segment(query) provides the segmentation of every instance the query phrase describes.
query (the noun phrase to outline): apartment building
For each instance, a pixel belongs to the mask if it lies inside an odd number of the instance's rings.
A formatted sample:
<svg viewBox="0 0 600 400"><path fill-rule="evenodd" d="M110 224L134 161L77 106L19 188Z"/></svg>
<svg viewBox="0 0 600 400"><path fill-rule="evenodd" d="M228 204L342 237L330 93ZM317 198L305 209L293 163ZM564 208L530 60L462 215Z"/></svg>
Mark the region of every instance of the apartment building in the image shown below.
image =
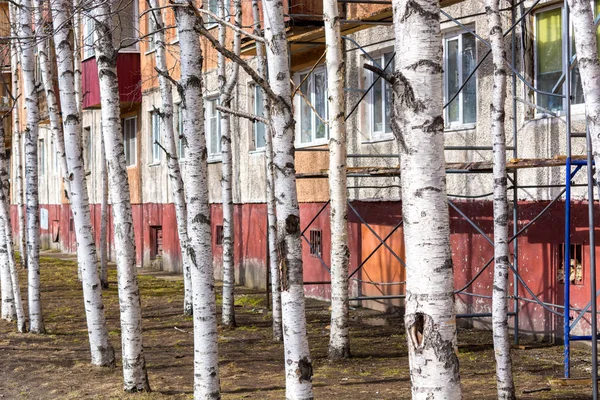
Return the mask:
<svg viewBox="0 0 600 400"><path fill-rule="evenodd" d="M511 294L525 299L511 300L511 310L518 311L519 330L549 336L561 331L562 320L533 300L527 289L545 303L564 303L565 201L561 196L566 180L565 156L569 142L573 156L585 154L585 124L583 98L577 67L565 56L570 29L563 1L528 0L517 6L502 2L508 61L516 74L510 77L506 102L507 158L511 160L511 191L517 231L527 227L513 243L513 262L523 281L517 285L511 274ZM391 130L391 89L362 66L369 62L391 70L401 54L395 54L391 4L340 0L347 72L348 175L351 290L355 304L389 311L402 306L403 283L405 279L398 146ZM476 316L478 326L489 325L492 267L484 268L494 253L488 239L493 236L490 113L492 85L491 58L487 56L487 18L480 0L441 1L443 38L446 158L456 288L469 293L457 295L457 312ZM121 114L133 208L138 266L182 272L174 209L164 153L155 143L161 140L161 120L156 112L161 106L154 56L153 25L148 13L139 18L148 5L143 1L120 3L115 41L123 44L117 59L121 102ZM294 83L313 107L300 95L295 96L297 186L304 239L303 256L306 295L328 299L330 237L327 174L327 83L323 54L325 49L321 1L286 0L288 33ZM236 282L261 289L267 286L267 208L265 202L265 126L233 117L232 130ZM74 252L76 245L68 202L64 196L54 146L47 124L39 132L41 232L44 247ZM82 52L84 107L84 149L96 236L100 225L100 98L96 65L93 55L93 20L84 18ZM208 149L213 252L216 274L220 274L222 250L221 172L216 51L203 40L206 134ZM572 306L584 307L589 298L587 205L583 188L572 187L570 262L573 267L570 285ZM261 114L263 93L242 70L232 100L234 109ZM172 11L165 10L170 74L178 79L178 42ZM254 42L244 39L242 55L251 65L256 66ZM243 26L252 26L251 2L243 2ZM572 102L566 104L564 75L570 70ZM175 90L175 132L182 131L177 94ZM570 179L575 185L587 183L582 172ZM185 147L179 144L179 155L185 171ZM567 140L566 119L571 124L571 139ZM204 6L215 10L216 2L210 0ZM217 25L208 21L212 33L216 35ZM595 11L600 12L600 2L594 2ZM112 230L109 226L109 241L112 248Z"/></svg>

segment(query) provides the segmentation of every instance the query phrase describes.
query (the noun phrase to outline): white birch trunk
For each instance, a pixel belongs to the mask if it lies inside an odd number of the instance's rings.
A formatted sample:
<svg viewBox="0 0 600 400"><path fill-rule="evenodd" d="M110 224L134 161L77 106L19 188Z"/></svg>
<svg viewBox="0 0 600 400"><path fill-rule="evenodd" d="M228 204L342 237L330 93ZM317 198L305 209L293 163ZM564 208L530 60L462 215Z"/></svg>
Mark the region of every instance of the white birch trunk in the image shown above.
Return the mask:
<svg viewBox="0 0 600 400"><path fill-rule="evenodd" d="M75 99L78 111L78 115L82 115L83 99L82 94L82 82L81 59L81 46L82 42L81 21L81 5L79 0L73 0L73 43L74 43L73 50L74 81L75 89Z"/></svg>
<svg viewBox="0 0 600 400"><path fill-rule="evenodd" d="M265 138L266 146L265 150L266 166L266 194L268 229L268 243L269 263L268 267L270 272L272 305L273 335L273 340L279 342L283 340L282 321L281 290L281 283L279 273L279 265L277 249L277 234L276 205L274 193L273 150L272 134L271 125L266 126ZM260 42L256 42L257 72L263 79L267 79L265 51L264 45ZM258 36L262 36L260 21L260 13L258 0L253 0L252 4L254 28L254 34ZM263 96L263 101L264 117L270 121L270 101L268 96Z"/></svg>
<svg viewBox="0 0 600 400"><path fill-rule="evenodd" d="M16 317L16 312L14 300L14 295L9 266L8 253L8 247L6 241L6 235L0 235L0 279L1 287L0 285L1 297L1 318L12 322ZM0 222L0 232L5 232L7 225L5 220L1 219Z"/></svg>
<svg viewBox="0 0 600 400"><path fill-rule="evenodd" d="M175 13L180 42L181 82L184 143L186 147L186 165L184 184L188 210L187 222L189 241L187 250L191 264L193 296L194 346L194 400L221 399L219 378L216 303L214 285L209 198L208 197L207 153L204 124L202 65L203 61L199 37L199 22L192 7L184 0L175 0Z"/></svg>
<svg viewBox="0 0 600 400"><path fill-rule="evenodd" d="M6 154L3 150L0 154L0 179L2 183L0 190L0 235L2 235L4 240L0 239L0 252L6 252L7 269L9 274L8 278L11 284L11 288L13 292L14 305L17 322L17 330L22 333L26 332L26 319L24 311L16 263L13 248L12 233L12 229L10 221L10 202L8 197L9 191L9 176L7 166ZM4 124L0 122L0 143L5 143L5 137Z"/></svg>
<svg viewBox="0 0 600 400"><path fill-rule="evenodd" d="M507 75L504 64L506 57L499 7L499 0L487 0L488 27L490 34L494 71L494 84L490 108L492 118L491 129L493 146L494 218L494 275L492 303L492 317L493 339L495 352L498 399L507 400L516 399L513 380L508 327L508 306L507 299L509 264L509 222L507 188L505 119L506 79Z"/></svg>
<svg viewBox="0 0 600 400"><path fill-rule="evenodd" d="M234 270L234 215L232 191L233 167L231 129L231 115L227 113L219 113L220 117L221 139L222 173L221 187L222 191L223 225L223 282L222 305L222 325L229 328L236 327L235 315L234 296L235 279ZM231 76L226 76L226 58L219 52L218 57L218 78L220 90L220 105L227 108L231 108L232 95L239 73L239 65L233 62ZM238 27L242 27L241 0L234 0L235 12L235 23ZM236 55L240 55L241 45L241 35L235 32L233 50ZM226 47L226 29L225 25L219 25L219 42L221 46ZM221 19L226 19L225 0L218 0L219 8L219 15Z"/></svg>
<svg viewBox="0 0 600 400"><path fill-rule="evenodd" d="M329 181L331 232L331 315L329 353L329 359L336 359L350 357L349 322L348 278L349 253L348 242L347 207L346 154L345 95L345 63L343 57L338 6L337 0L325 0L323 4L326 45L326 59L328 84L329 120Z"/></svg>
<svg viewBox="0 0 600 400"><path fill-rule="evenodd" d="M162 104L161 112L164 142L167 155L167 163L174 201L179 239L182 258L184 282L184 302L183 311L184 315L193 315L193 300L190 262L186 248L189 241L187 229L187 208L181 171L177 151L173 120L173 100L171 83L168 78L168 70L166 58L166 42L163 28L164 24L161 11L156 9L152 14L156 24L157 29L154 35L156 49L155 53L156 61L156 67L159 71L159 81ZM159 9L160 5L158 0L150 0L150 7Z"/></svg>
<svg viewBox="0 0 600 400"><path fill-rule="evenodd" d="M35 43L33 39L31 4L31 0L22 0L19 15L19 32L21 51L23 87L27 120L25 131L25 156L27 240L28 292L28 296L30 327L30 332L39 334L45 332L40 291L40 276L39 253L40 247L39 224L38 170L38 136L39 114L37 91L34 74L35 70L35 57L33 49Z"/></svg>
<svg viewBox="0 0 600 400"><path fill-rule="evenodd" d="M396 65L394 88L394 117L392 123L401 153L402 199L407 270L406 275L406 305L405 318L413 399L441 400L462 399L456 348L456 324L453 291L453 267L450 243L449 217L446 193L442 85L442 45L439 18L439 2L435 0L393 0L395 37Z"/></svg>
<svg viewBox="0 0 600 400"><path fill-rule="evenodd" d="M283 4L278 0L262 0L265 29L264 33L268 66L269 83L278 101L272 101L270 111L273 133L274 172L277 224L277 236L281 278L281 290L286 377L286 398L292 400L313 399L312 382L313 370L309 350L306 328L301 237L298 201L297 196L294 149L295 123L293 116L290 80L289 54L285 28Z"/></svg>
<svg viewBox="0 0 600 400"><path fill-rule="evenodd" d="M600 151L600 83L598 80L600 77L600 62L598 58L596 31L594 24L594 16L592 10L590 0L568 0L574 32L574 36L579 72L581 78L585 102L586 116L587 126L590 132L592 144L592 154L596 165L595 172L595 181L600 188Z"/></svg>
<svg viewBox="0 0 600 400"><path fill-rule="evenodd" d="M12 111L13 135L13 161L15 183L14 187L17 206L19 233L18 237L21 266L26 267L27 254L26 249L25 218L24 206L23 201L24 197L23 182L23 173L22 152L19 107L15 106ZM18 99L20 91L19 67L20 59L20 50L16 39L11 42L11 65L12 87L12 95L14 99ZM19 19L18 14L18 7L9 2L9 9L11 24L11 34L14 38L18 36L17 24Z"/></svg>
<svg viewBox="0 0 600 400"><path fill-rule="evenodd" d="M109 194L108 183L108 175L106 155L103 132L101 134L101 169L100 173L101 177L101 219L100 242L100 278L102 289L109 289L108 274L108 204L108 198Z"/></svg>
<svg viewBox="0 0 600 400"><path fill-rule="evenodd" d="M100 366L114 366L115 362L114 350L109 341L101 290L100 280L98 275L96 247L93 234L82 147L82 136L81 117L77 103L73 66L73 51L69 40L68 21L67 13L72 4L70 0L66 0L52 8L52 16L56 26L60 27L54 32L54 39L64 135L64 143L70 191L70 202L76 235L78 264L81 274L85 309L92 364Z"/></svg>
<svg viewBox="0 0 600 400"><path fill-rule="evenodd" d="M141 306L136 267L136 256L130 193L123 142L120 113L120 99L117 73L116 69L117 53L113 45L112 30L112 14L108 3L99 3L93 11L95 22L95 40L94 47L98 70L101 98L102 128L107 154L109 182L114 218L115 244L120 312L124 389L129 392L144 391L150 390L147 374L142 339L142 321Z"/></svg>

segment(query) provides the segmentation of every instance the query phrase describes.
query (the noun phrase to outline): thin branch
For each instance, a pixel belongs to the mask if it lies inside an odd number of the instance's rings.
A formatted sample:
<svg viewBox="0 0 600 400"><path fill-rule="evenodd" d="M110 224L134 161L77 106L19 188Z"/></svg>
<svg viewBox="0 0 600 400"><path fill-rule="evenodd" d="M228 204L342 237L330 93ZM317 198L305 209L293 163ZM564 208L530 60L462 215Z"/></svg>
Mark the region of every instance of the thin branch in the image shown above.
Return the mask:
<svg viewBox="0 0 600 400"><path fill-rule="evenodd" d="M220 18L215 14L208 10L194 8L196 13L204 14L209 16L215 22L222 25L226 26L235 31L248 37L249 38L258 42L264 43L265 42L263 37L254 34L246 31L242 29L236 25L232 24L229 22Z"/></svg>
<svg viewBox="0 0 600 400"><path fill-rule="evenodd" d="M362 65L366 69L374 73L391 84L393 85L396 82L397 78L393 74L389 73L378 67L371 64L366 63Z"/></svg>
<svg viewBox="0 0 600 400"><path fill-rule="evenodd" d="M298 89L293 92L300 94L300 95L315 114L321 121L323 123L327 126L328 122L322 118L318 111L316 109L312 104L305 94L300 90L297 88ZM293 84L293 80L292 82L292 86Z"/></svg>
<svg viewBox="0 0 600 400"><path fill-rule="evenodd" d="M214 108L219 111L250 120L252 122L261 122L267 125L269 125L269 121L265 118L261 116L254 114L244 112L235 110L218 105Z"/></svg>
<svg viewBox="0 0 600 400"><path fill-rule="evenodd" d="M307 80L318 65L323 59L325 57L327 50L325 50L321 56L317 61L312 67L311 69L302 80L299 84L294 90L292 94L292 98L294 97L296 93L302 85Z"/></svg>

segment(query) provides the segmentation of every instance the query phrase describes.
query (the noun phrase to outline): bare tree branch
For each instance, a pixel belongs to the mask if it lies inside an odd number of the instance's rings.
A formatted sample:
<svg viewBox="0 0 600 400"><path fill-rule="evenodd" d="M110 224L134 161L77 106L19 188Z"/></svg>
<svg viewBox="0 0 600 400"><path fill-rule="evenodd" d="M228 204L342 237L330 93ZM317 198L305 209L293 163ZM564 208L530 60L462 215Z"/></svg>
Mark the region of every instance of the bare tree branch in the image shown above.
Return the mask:
<svg viewBox="0 0 600 400"><path fill-rule="evenodd" d="M235 110L218 105L214 108L219 111L250 120L252 122L261 122L267 125L269 125L269 121L265 118L261 116L236 110Z"/></svg>

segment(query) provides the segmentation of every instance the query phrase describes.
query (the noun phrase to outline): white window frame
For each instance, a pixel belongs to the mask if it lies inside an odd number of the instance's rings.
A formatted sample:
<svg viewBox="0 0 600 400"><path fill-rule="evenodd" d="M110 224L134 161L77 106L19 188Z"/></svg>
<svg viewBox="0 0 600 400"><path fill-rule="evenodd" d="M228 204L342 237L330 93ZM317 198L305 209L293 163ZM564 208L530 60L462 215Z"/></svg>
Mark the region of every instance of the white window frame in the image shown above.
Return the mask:
<svg viewBox="0 0 600 400"><path fill-rule="evenodd" d="M318 117L311 107L311 140L302 144L302 107L305 100L300 94L296 94L294 98L295 106L295 118L296 122L295 147L304 147L319 146L327 144L329 140L328 111L327 87L325 90L324 96L325 114L321 116L325 122L325 138L316 138L316 129ZM327 85L327 75L325 66L319 66L311 72L310 69L296 73L294 76L293 81L299 92L302 81L302 76L310 73L308 80L310 86L309 93L304 93L314 107L316 97L315 88L315 74L323 74L325 78L325 82Z"/></svg>
<svg viewBox="0 0 600 400"><path fill-rule="evenodd" d="M46 154L45 141L43 138L38 140L38 156L39 160L38 167L38 171L39 177L42 177L46 175Z"/></svg>
<svg viewBox="0 0 600 400"><path fill-rule="evenodd" d="M175 132L177 133L177 144L178 158L180 162L185 160L185 148L183 144L184 143L183 136L183 109L181 103L177 103L177 119Z"/></svg>
<svg viewBox="0 0 600 400"><path fill-rule="evenodd" d="M123 118L122 120L123 134L124 150L126 161L126 167L137 167L137 116L133 116L131 117ZM131 163L131 164L127 162L127 150L126 141L131 139L126 136L125 128L126 122L132 120L134 121L133 126L134 126L133 133L133 141L132 139L133 146L133 150L131 155L134 161L135 162Z"/></svg>
<svg viewBox="0 0 600 400"><path fill-rule="evenodd" d="M82 19L82 28L83 60L91 58L95 56L94 44L95 40L95 32L94 19L88 16L84 15Z"/></svg>
<svg viewBox="0 0 600 400"><path fill-rule="evenodd" d="M374 90L375 86L371 87L375 78L375 73L365 70L365 90L372 88L367 95L368 99L366 103L367 113L367 129L370 135L370 141L380 141L392 139L394 136L390 126L390 131L385 130L386 107L385 94L387 86L391 85L385 80L380 77L376 85L379 85L382 91L382 118L384 129L381 131L375 131L374 95ZM385 56L388 54L394 56L394 48L388 48L373 53L369 55L382 69L386 66ZM372 60L366 57L365 62L369 62L370 64L374 65ZM393 61L390 65L391 66L395 65ZM392 104L390 100L390 108Z"/></svg>
<svg viewBox="0 0 600 400"><path fill-rule="evenodd" d="M221 141L220 112L216 111L215 115L207 113L209 109L207 106L209 102L216 102L216 106L219 104L219 100L218 96L210 96L205 98L205 133L207 149L208 157L208 161L219 161L221 158ZM211 152L212 146L212 133L210 121L211 117L216 119L217 138L217 152Z"/></svg>
<svg viewBox="0 0 600 400"><path fill-rule="evenodd" d="M566 15L566 11L562 3L540 8L535 11L533 24L534 42L533 48L534 54L534 63L533 67L534 71L534 87L538 90L538 60L537 41L538 37L537 26L537 16L541 13L558 9L561 9L561 33L563 38L567 37L567 31L564 25ZM585 114L585 103L583 102L578 104L574 103L571 103L571 114ZM550 110L558 116L562 116L565 115L566 103L566 98L562 98L562 110ZM543 118L548 116L547 113L536 108L535 111L535 118ZM564 63L564 58L561 54L562 60L562 68L563 74L569 66ZM562 53L567 52L567 44L564 39L562 42ZM534 91L534 104L538 106L538 93ZM570 38L573 31L572 18L569 18L569 28L571 32ZM562 89L562 93L565 93L566 85L566 79L564 80ZM593 0L589 3L594 12L594 1Z"/></svg>
<svg viewBox="0 0 600 400"><path fill-rule="evenodd" d="M443 83L444 105L451 99L448 93L448 55L447 46L449 41L458 40L458 53L461 54L461 62L458 62L459 82L463 82L468 75L463 75L462 48L463 50L463 36L469 33L463 29L458 28L443 32L443 60L444 66ZM471 129L475 128L479 117L478 106L479 102L478 87L478 72L477 70L471 79L475 79L476 90L475 111L475 122L464 122L464 113L463 102L464 88L459 92L458 96L453 100L459 104L459 121L448 122L448 113L449 107L444 108L444 114L445 128L450 130L461 129ZM478 60L477 43L477 39L475 39L476 43L475 60ZM468 28L475 32L475 27L469 24Z"/></svg>
<svg viewBox="0 0 600 400"><path fill-rule="evenodd" d="M87 126L83 128L83 133L86 133L86 131L89 131L89 135L83 135L83 137L85 148L85 153L86 155L84 160L85 166L85 171L90 171L91 169L93 153L92 149L93 127L91 126Z"/></svg>
<svg viewBox="0 0 600 400"><path fill-rule="evenodd" d="M263 100L266 95L263 90L261 86L254 83L250 85L252 92L252 108L251 112L255 115L262 116L264 115L264 102L259 105L257 93L258 91L262 91ZM260 152L264 152L266 148L266 136L264 139L264 146L258 146L258 128L259 124L263 124L265 128L265 135L268 134L267 127L265 123L256 121L252 123L252 129L254 141L254 147L253 151ZM261 108L263 109L263 113L259 114Z"/></svg>
<svg viewBox="0 0 600 400"><path fill-rule="evenodd" d="M219 15L218 6L218 0L208 0L208 10L214 14L218 16ZM211 29L218 26L218 25L212 17L206 15L205 25L207 29ZM225 20L229 20L231 15L230 7L231 8L230 0L220 0L224 1L225 15Z"/></svg>
<svg viewBox="0 0 600 400"><path fill-rule="evenodd" d="M147 24L148 32L147 41L148 45L145 54L150 54L156 51L156 35L151 33L157 30L156 22L155 21L153 12L149 12L145 15L147 15Z"/></svg>
<svg viewBox="0 0 600 400"><path fill-rule="evenodd" d="M161 136L162 138L162 118L158 112L152 111L150 114L150 146L149 156L150 160L150 165L157 165L161 163L162 157L162 150L158 144L157 146L154 142L162 143Z"/></svg>

